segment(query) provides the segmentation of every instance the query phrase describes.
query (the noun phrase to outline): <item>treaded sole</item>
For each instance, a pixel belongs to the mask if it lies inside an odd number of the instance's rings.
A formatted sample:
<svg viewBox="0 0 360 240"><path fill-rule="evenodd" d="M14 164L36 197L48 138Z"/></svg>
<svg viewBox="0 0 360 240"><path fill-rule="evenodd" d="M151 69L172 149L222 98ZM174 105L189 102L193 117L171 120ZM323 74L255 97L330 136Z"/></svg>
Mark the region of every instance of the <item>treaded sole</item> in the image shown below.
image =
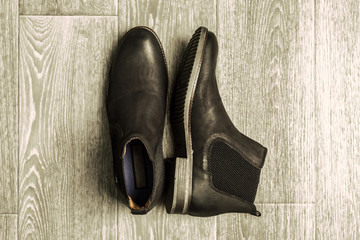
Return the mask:
<svg viewBox="0 0 360 240"><path fill-rule="evenodd" d="M167 180L169 184L168 190L165 201L166 208L168 213L175 213L186 214L189 209L192 192L192 180L193 158L193 154L191 138L191 113L192 103L202 62L203 52L205 45L208 30L204 27L199 27L193 35L185 51L184 56L180 65L176 80L171 109L171 122L173 130L175 142L175 159L167 161L166 168L168 175Z"/></svg>

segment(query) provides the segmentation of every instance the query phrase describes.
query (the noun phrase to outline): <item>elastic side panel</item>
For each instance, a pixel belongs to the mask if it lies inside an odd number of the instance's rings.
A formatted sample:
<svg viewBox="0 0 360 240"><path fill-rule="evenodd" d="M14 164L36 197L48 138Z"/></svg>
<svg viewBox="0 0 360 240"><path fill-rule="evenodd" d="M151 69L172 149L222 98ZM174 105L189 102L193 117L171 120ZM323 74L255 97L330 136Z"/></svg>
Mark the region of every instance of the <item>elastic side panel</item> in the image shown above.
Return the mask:
<svg viewBox="0 0 360 240"><path fill-rule="evenodd" d="M254 202L259 182L260 174L261 170L253 166L246 160L235 150L226 143L220 140L215 140L211 145L209 149L209 161L212 178L212 182L215 188L219 190L238 197L253 203Z"/></svg>

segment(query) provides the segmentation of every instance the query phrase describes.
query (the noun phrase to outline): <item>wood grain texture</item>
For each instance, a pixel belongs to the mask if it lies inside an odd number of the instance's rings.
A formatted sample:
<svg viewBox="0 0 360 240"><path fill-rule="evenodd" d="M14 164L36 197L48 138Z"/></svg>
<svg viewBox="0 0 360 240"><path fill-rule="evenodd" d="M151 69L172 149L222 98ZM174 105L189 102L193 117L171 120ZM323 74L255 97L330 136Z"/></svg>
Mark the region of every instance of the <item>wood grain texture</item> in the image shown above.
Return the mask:
<svg viewBox="0 0 360 240"><path fill-rule="evenodd" d="M231 214L223 215L228 218L227 225L222 225L218 232L222 233L217 239L221 240L236 239L295 239L315 239L315 204L260 204L259 206L264 209L263 214L260 218L249 215L245 215Z"/></svg>
<svg viewBox="0 0 360 240"><path fill-rule="evenodd" d="M18 64L18 12L17 1L8 1L0 0L0 87L0 172L0 213L16 213L17 209L17 191L18 193L17 182L18 152Z"/></svg>
<svg viewBox="0 0 360 240"><path fill-rule="evenodd" d="M314 191L315 187L315 148L314 144L315 138L314 67L314 10L313 2L308 0L293 2L276 0L260 1L248 1L228 0L218 5L218 25L219 59L217 70L220 92L225 106L231 118L240 131L261 143L268 148L268 152L263 170L256 200L259 203L312 203L315 199Z"/></svg>
<svg viewBox="0 0 360 240"><path fill-rule="evenodd" d="M217 70L218 83L223 102L231 118L240 131L261 143L269 149L262 172L256 200L256 204L262 215L261 219L250 216L234 215L230 218L226 215L219 216L217 228L220 239L313 239L315 220L313 214L314 206L306 204L315 202L315 142L314 63L314 6L312 1L302 1L296 2L275 0L261 1L247 1L229 0L218 3L218 28L219 58ZM258 203L278 203L281 205L263 205Z"/></svg>
<svg viewBox="0 0 360 240"><path fill-rule="evenodd" d="M19 239L114 239L116 235L116 216L117 202L114 197L115 189L112 172L112 161L105 105L105 89L108 63L117 38L117 17L22 17L20 23L20 125L19 220Z"/></svg>
<svg viewBox="0 0 360 240"><path fill-rule="evenodd" d="M187 1L183 0L179 1L157 0L158 1L140 0L131 1L119 0L119 32L121 36L132 27L143 25L150 27L155 30L161 41L165 52L169 71L169 82L168 101L169 101L174 83L177 69L188 42L195 31L198 27L203 25L211 29L216 29L216 1ZM119 224L119 236L129 239L216 239L216 218L196 218L184 215L170 215L166 213L164 205L160 202L159 206L154 209L146 216L128 216L129 210L122 206L119 206L118 220ZM167 113L163 143L164 149L164 158L173 157L172 134L169 122L169 107Z"/></svg>
<svg viewBox="0 0 360 240"><path fill-rule="evenodd" d="M119 0L55 1L26 0L12 1L0 0L0 235L0 239L312 239L359 239L360 159L360 2L355 0L348 0L344 2L316 0L286 1L277 0L255 1L226 0L222 1ZM188 41L196 28L202 25L217 35L219 43L219 58L217 72L219 89L226 109L240 131L268 147L269 151L261 177L256 203L262 214L260 218L243 214L228 214L207 218L167 214L162 201L146 216L132 216L128 208L117 200L118 194L113 182L111 148L104 105L109 62L117 41L127 30L138 25L147 25L156 31L163 45L169 69L169 99L172 92L177 68ZM172 135L167 115L163 144L165 157L173 157ZM19 10L21 14L41 15L97 15L93 16L22 17L18 25ZM99 15L119 15L112 17L103 17Z"/></svg>
<svg viewBox="0 0 360 240"><path fill-rule="evenodd" d="M25 15L117 15L117 0L49 0L45 1L41 0L20 0L20 14Z"/></svg>
<svg viewBox="0 0 360 240"><path fill-rule="evenodd" d="M216 228L216 218L213 217L209 218L199 218L186 215L181 215L167 214L162 202L154 208L151 212L146 215L131 215L128 209L126 209L122 206L119 206L118 215L118 239L179 239L216 239L217 235Z"/></svg>
<svg viewBox="0 0 360 240"><path fill-rule="evenodd" d="M0 214L0 239L3 240L13 240L17 239L17 214L5 215Z"/></svg>
<svg viewBox="0 0 360 240"><path fill-rule="evenodd" d="M360 208L359 202L360 198L360 110L360 1L352 1L341 2L333 1L316 1L316 107L317 125L316 129L317 161L317 182L316 197L317 209L316 220L317 224L316 235L318 239L360 239L360 220L359 216Z"/></svg>

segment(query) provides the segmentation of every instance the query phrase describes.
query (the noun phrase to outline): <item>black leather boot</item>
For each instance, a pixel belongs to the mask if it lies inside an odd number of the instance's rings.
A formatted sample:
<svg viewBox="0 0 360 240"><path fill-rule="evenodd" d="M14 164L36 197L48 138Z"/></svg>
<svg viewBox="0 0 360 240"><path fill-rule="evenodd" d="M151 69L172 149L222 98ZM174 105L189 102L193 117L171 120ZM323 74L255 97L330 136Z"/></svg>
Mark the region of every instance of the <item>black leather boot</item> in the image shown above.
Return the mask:
<svg viewBox="0 0 360 240"><path fill-rule="evenodd" d="M187 47L176 79L171 112L171 121L174 135L176 160L167 161L167 178L168 186L165 203L168 213L179 213L200 216L210 216L223 213L234 212L250 213L259 216L261 212L257 211L254 201L258 186L261 168L263 167L267 149L238 131L231 121L222 103L217 86L215 72L218 49L217 39L214 34L201 26L194 34Z"/></svg>
<svg viewBox="0 0 360 240"><path fill-rule="evenodd" d="M146 27L137 27L130 30L122 39L115 55L110 71L107 104L107 109L112 146L115 181L126 203L134 214L144 214L154 207L163 192L164 174L164 169L162 149L162 139L164 126L168 77L167 68L163 50L160 42L154 31Z"/></svg>

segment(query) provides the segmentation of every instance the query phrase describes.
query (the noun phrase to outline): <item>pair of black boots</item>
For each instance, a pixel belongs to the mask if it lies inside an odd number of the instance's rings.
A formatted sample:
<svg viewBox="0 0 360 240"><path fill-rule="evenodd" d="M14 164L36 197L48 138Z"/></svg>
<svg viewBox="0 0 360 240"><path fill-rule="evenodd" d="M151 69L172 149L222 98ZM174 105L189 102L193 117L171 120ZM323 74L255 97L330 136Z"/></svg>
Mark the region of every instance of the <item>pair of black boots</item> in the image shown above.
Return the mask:
<svg viewBox="0 0 360 240"><path fill-rule="evenodd" d="M164 162L162 146L167 97L168 73L164 52L159 39L153 30L146 27L137 27L132 29L123 37L118 48L110 70L107 107L113 154L115 181L132 213L137 214L145 214L155 206L161 196L166 185L165 202L167 213L178 213L199 216L210 216L230 212L241 212L261 216L254 203L261 170L263 166L267 149L238 131L231 121L223 105L218 91L215 74L218 49L216 36L203 27L198 28L192 37L185 51L177 76L172 98L170 116L175 146L175 158Z"/></svg>

